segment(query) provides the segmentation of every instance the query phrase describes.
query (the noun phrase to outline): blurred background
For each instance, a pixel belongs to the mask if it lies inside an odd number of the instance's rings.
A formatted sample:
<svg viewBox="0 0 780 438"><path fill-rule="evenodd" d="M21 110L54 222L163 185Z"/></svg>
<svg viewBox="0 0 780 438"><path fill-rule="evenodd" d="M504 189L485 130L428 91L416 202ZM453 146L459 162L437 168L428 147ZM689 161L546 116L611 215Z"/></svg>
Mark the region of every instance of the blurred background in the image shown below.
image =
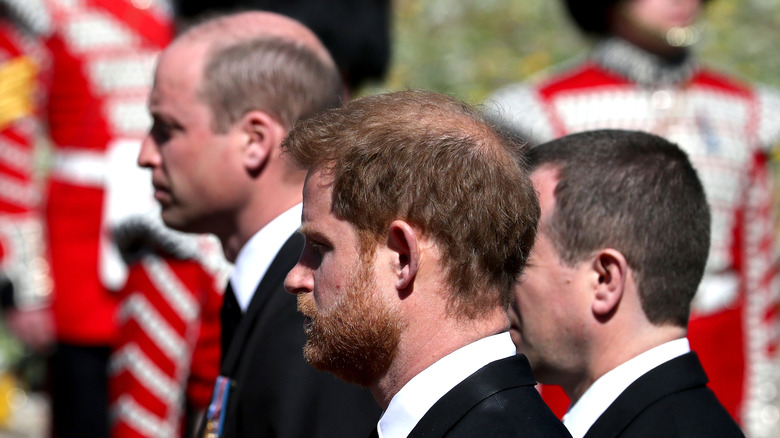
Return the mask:
<svg viewBox="0 0 780 438"><path fill-rule="evenodd" d="M587 53L593 42L573 24L565 9L563 1L538 0L394 0L393 43L390 69L384 83L365 86L360 95L407 88L422 88L451 94L474 104L482 103L489 94L504 85L543 76L553 71L577 64ZM705 5L705 11L700 22L702 29L700 40L693 46L699 60L708 66L742 80L780 88L780 0L712 0ZM780 145L775 146L772 157L776 186L780 188ZM780 189L775 194L780 202ZM780 223L777 228L780 236Z"/></svg>
<svg viewBox="0 0 780 438"><path fill-rule="evenodd" d="M423 88L451 94L475 103L482 102L492 90L509 83L531 78L561 63L570 64L573 57L583 56L590 46L588 40L576 29L564 10L562 1L536 0L394 0L392 64L385 83L380 86L366 87L363 93L408 88ZM764 83L780 88L780 56L776 55L780 41L780 0L712 0L707 6L702 20L703 30L701 39L693 48L708 65L746 80Z"/></svg>

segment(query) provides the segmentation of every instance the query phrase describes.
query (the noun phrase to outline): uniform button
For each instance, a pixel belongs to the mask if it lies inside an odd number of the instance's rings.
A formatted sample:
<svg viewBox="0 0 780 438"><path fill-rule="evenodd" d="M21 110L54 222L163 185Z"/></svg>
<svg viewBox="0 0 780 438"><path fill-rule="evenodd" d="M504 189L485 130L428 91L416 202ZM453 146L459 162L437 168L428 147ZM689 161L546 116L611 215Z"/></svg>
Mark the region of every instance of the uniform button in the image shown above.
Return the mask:
<svg viewBox="0 0 780 438"><path fill-rule="evenodd" d="M668 90L658 90L653 93L651 97L651 102L653 107L659 110L668 110L673 106L675 98L674 93Z"/></svg>

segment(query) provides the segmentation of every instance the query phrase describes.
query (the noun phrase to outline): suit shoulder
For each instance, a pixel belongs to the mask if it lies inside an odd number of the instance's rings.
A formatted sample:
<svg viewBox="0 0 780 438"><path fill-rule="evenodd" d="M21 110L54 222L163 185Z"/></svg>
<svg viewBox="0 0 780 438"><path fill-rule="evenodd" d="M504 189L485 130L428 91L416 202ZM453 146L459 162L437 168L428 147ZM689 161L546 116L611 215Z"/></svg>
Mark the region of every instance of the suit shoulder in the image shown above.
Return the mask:
<svg viewBox="0 0 780 438"><path fill-rule="evenodd" d="M719 402L712 391L705 387L697 387L671 394L650 405L637 416L619 436L624 437L655 437L659 436L687 438L699 437L704 438L744 438L743 432Z"/></svg>
<svg viewBox="0 0 780 438"><path fill-rule="evenodd" d="M461 438L480 436L522 437L570 437L568 431L549 409L543 401L534 387L530 386L523 386L502 390L484 399L470 410L458 421L445 436L449 438Z"/></svg>
<svg viewBox="0 0 780 438"><path fill-rule="evenodd" d="M590 88L596 85L601 84L620 82L625 82L625 80L599 67L591 61L585 61L580 64L537 80L515 83L504 86L493 92L486 101L503 103L524 102L528 100L529 96L538 96L535 98L547 98L558 93L585 88Z"/></svg>
<svg viewBox="0 0 780 438"><path fill-rule="evenodd" d="M512 84L499 89L485 101L485 112L491 119L515 132L535 146L563 135L557 121L560 117L557 98L591 91L599 87L613 86L619 84L625 84L626 80L599 67L591 61L586 61L539 81Z"/></svg>
<svg viewBox="0 0 780 438"><path fill-rule="evenodd" d="M707 86L718 90L724 93L745 96L750 96L753 92L752 86L744 82L739 79L708 68L703 68L697 71L693 81L701 86Z"/></svg>

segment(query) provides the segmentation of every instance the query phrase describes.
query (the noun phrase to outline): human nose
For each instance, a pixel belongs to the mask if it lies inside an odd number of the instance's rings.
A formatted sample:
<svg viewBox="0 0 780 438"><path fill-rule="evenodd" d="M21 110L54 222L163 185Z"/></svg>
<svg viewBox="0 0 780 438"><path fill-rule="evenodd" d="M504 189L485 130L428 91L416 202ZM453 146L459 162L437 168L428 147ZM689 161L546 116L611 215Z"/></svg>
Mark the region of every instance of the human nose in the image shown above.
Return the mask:
<svg viewBox="0 0 780 438"><path fill-rule="evenodd" d="M308 293L313 291L313 285L314 281L311 269L303 265L300 260L286 276L284 285L286 290L290 293L296 295L303 293Z"/></svg>
<svg viewBox="0 0 780 438"><path fill-rule="evenodd" d="M161 158L157 146L153 137L151 134L147 134L145 138L143 139L137 160L138 167L151 168L159 166L161 162Z"/></svg>

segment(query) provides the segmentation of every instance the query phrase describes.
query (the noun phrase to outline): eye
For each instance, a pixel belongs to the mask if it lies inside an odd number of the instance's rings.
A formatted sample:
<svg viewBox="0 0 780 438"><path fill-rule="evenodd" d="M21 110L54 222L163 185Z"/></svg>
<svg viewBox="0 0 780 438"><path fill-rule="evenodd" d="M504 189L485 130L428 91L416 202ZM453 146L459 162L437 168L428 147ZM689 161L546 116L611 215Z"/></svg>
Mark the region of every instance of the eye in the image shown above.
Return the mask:
<svg viewBox="0 0 780 438"><path fill-rule="evenodd" d="M312 251L321 256L325 253L327 249L326 245L323 244L317 241L309 240L307 240L307 244L311 249Z"/></svg>
<svg viewBox="0 0 780 438"><path fill-rule="evenodd" d="M156 117L154 117L152 126L149 133L157 145L163 145L169 141L170 141L174 127L170 124Z"/></svg>
<svg viewBox="0 0 780 438"><path fill-rule="evenodd" d="M309 249L316 253L321 254L322 250L322 247L320 243L314 242L310 240L307 240L306 245Z"/></svg>
<svg viewBox="0 0 780 438"><path fill-rule="evenodd" d="M306 236L306 241L299 262L304 265L312 269L316 269L321 265L323 257L329 248L319 241L313 240L308 236Z"/></svg>

